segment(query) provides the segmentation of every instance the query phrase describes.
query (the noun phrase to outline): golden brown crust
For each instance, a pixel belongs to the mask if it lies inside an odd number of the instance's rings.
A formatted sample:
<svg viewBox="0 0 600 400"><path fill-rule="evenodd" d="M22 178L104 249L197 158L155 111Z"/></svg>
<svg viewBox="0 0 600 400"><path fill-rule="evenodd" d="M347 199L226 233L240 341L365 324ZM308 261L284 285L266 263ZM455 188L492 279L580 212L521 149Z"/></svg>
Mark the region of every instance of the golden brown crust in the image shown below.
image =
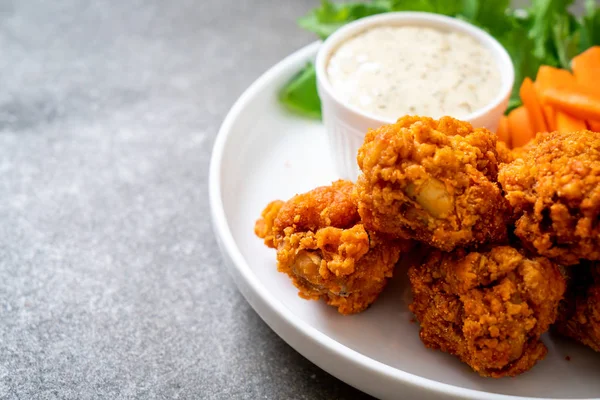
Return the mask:
<svg viewBox="0 0 600 400"><path fill-rule="evenodd" d="M498 160L499 164L506 164L510 163L519 158L521 158L531 149L533 141L530 141L526 146L510 149L504 142L498 141L496 147L498 155Z"/></svg>
<svg viewBox="0 0 600 400"><path fill-rule="evenodd" d="M403 249L407 249L407 242L389 239L373 232L368 232L360 222L357 206L351 194L354 184L346 181L337 181L330 186L320 187L306 193L298 195L286 202L276 201L269 204L255 226L255 233L265 240L266 245L277 249L278 270L290 276L301 297L314 300L323 299L330 305L336 307L341 314L350 314L362 311L375 301L390 277Z"/></svg>
<svg viewBox="0 0 600 400"><path fill-rule="evenodd" d="M564 299L561 303L555 329L561 334L571 338L589 347L600 353L600 268L596 265L580 265L566 269L568 277L568 289Z"/></svg>
<svg viewBox="0 0 600 400"><path fill-rule="evenodd" d="M554 259L561 264L572 265L579 263L579 259L600 260L600 139L597 134L589 131L564 133L556 132L539 134L522 157L501 166L498 179L517 217L515 233L527 247L544 256Z"/></svg>
<svg viewBox="0 0 600 400"><path fill-rule="evenodd" d="M307 231L329 226L341 228L348 228L360 221L355 201L352 197L354 185L351 181L339 180L328 186L318 187L308 192L297 195L283 204L274 223L276 230L280 232L287 227L293 227L295 231Z"/></svg>
<svg viewBox="0 0 600 400"><path fill-rule="evenodd" d="M256 221L254 231L257 236L263 239L266 246L272 248L276 248L277 246L275 242L276 238L274 230L274 223L281 208L285 203L280 200L276 200L269 203L261 213L261 218Z"/></svg>
<svg viewBox="0 0 600 400"><path fill-rule="evenodd" d="M539 336L547 330L556 317L558 304L565 290L565 282L557 267L545 258L528 259L515 249L508 246L497 246L486 252L468 252L462 249L449 253L434 251L421 264L410 268L409 276L413 293L413 302L410 307L421 324L420 337L426 346L456 355L481 375L493 377L514 376L526 371L546 355L547 350Z"/></svg>
<svg viewBox="0 0 600 400"><path fill-rule="evenodd" d="M514 159L513 151L503 142L502 141L498 141L496 147L497 152L498 156L498 163L509 163L513 161Z"/></svg>
<svg viewBox="0 0 600 400"><path fill-rule="evenodd" d="M488 242L504 242L507 238L505 220L506 205L496 181L498 164L496 146L496 135L484 129L473 129L470 124L447 117L436 120L424 117L403 117L396 123L368 132L357 158L361 173L356 188L360 215L366 228L408 239L416 239L448 252L456 247Z"/></svg>

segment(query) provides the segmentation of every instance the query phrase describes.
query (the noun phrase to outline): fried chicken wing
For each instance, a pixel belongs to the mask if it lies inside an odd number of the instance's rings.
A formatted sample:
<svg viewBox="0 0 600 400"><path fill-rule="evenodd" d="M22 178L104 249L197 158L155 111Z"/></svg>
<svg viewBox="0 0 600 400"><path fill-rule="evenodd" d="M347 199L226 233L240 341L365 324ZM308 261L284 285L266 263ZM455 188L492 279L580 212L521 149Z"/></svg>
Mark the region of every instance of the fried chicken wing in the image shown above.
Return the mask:
<svg viewBox="0 0 600 400"><path fill-rule="evenodd" d="M523 155L509 164L502 164L498 179L517 218L515 233L522 241L525 246L543 256L551 258L564 265L576 265L581 259L600 260L600 138L597 133L586 131L578 132L555 132L544 134L539 134Z"/></svg>
<svg viewBox="0 0 600 400"><path fill-rule="evenodd" d="M498 165L496 145L496 135L484 129L473 129L470 124L446 116L437 121L428 117L402 117L395 123L368 132L357 158L361 173L356 188L360 215L365 226L369 229L403 238L420 240L445 251L450 251L456 247L488 242L504 242L508 238L505 221L506 203L496 182Z"/></svg>
<svg viewBox="0 0 600 400"><path fill-rule="evenodd" d="M492 377L514 376L526 371L545 356L547 349L539 338L555 320L558 306L565 289L565 281L557 267L545 258L528 259L514 248L507 246L497 246L486 252L468 252L462 248L450 253L434 251L421 263L410 268L409 275L414 300L409 307L421 324L420 338L427 347L444 351L457 356L481 375Z"/></svg>
<svg viewBox="0 0 600 400"><path fill-rule="evenodd" d="M343 314L350 314L362 311L375 301L390 277L403 249L407 249L409 245L407 241L389 239L375 232L367 231L360 221L356 203L352 196L353 183L345 181L337 181L330 186L320 187L306 193L298 195L286 202L278 201L271 202L265 209L255 226L255 233L264 240L267 246L277 249L278 270L290 276L301 297L315 300L322 299Z"/></svg>
<svg viewBox="0 0 600 400"><path fill-rule="evenodd" d="M568 288L565 296L565 300L560 303L559 314L555 326L555 330L561 334L571 338L589 347L600 353L600 267L596 264L589 265L585 264L565 269L568 279Z"/></svg>

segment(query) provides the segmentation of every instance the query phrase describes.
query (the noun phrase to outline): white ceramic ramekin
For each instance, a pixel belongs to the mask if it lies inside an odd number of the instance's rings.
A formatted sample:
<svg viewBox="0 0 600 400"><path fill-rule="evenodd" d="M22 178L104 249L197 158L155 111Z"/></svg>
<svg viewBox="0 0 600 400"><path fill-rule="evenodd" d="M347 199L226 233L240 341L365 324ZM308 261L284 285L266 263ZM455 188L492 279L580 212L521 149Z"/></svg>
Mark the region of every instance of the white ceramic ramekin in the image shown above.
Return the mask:
<svg viewBox="0 0 600 400"><path fill-rule="evenodd" d="M462 119L468 121L475 127L484 127L495 132L500 119L507 107L514 80L514 67L508 54L502 45L486 32L468 23L457 19L436 14L415 12L398 12L377 15L361 19L351 23L338 30L325 41L319 50L316 60L317 87L322 104L322 115L329 139L330 148L334 163L340 176L346 179L355 180L359 172L356 160L357 152L363 141L365 133L370 129L374 129L386 124L394 123L395 120L383 118L361 110L340 99L330 83L327 74L327 65L332 54L343 42L361 32L375 26L385 25L402 26L421 26L459 32L472 36L486 48L490 50L498 66L502 79L500 91L493 101Z"/></svg>

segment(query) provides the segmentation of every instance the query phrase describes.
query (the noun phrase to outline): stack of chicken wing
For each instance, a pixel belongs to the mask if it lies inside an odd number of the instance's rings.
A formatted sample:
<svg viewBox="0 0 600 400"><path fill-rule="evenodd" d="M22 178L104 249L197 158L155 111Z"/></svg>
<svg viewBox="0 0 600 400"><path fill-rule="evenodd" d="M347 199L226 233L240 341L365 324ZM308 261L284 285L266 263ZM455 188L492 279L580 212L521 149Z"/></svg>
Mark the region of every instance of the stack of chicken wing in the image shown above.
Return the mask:
<svg viewBox="0 0 600 400"><path fill-rule="evenodd" d="M420 324L420 336L425 346L455 355L481 375L493 377L514 376L526 371L546 355L547 349L539 337L553 326L555 330L600 352L600 268L594 265L600 254L600 134L587 131L540 134L524 148L512 151L497 143L496 135L485 129L473 129L471 124L446 117L440 119L406 116L391 124L368 132L357 158L361 173L356 183L341 180L296 196L285 202L277 200L267 206L255 226L255 232L267 246L276 249L278 269L289 276L303 298L324 301L345 315L364 310L377 299L401 257L411 252L413 262L408 271L413 295L411 310Z"/></svg>

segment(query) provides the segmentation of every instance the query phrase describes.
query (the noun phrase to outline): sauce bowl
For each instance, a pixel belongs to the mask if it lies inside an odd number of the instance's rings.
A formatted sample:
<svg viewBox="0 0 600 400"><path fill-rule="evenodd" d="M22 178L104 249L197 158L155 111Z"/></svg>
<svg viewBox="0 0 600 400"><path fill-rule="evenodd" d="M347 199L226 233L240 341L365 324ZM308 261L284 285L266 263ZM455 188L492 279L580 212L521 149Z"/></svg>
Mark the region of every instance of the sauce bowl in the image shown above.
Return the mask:
<svg viewBox="0 0 600 400"><path fill-rule="evenodd" d="M332 55L343 42L371 28L379 26L412 26L430 28L450 32L458 32L472 37L491 53L499 71L501 80L498 93L491 102L460 119L470 122L475 128L483 127L495 132L502 116L506 110L514 82L514 67L508 53L500 43L486 32L466 22L454 18L431 13L413 12L397 12L376 15L364 18L348 24L338 30L324 41L317 55L315 63L318 93L321 99L323 121L327 132L331 156L340 178L354 180L358 177L359 171L356 159L358 149L362 145L366 132L370 129L375 129L383 125L394 123L396 120L383 118L362 110L341 99L332 86L327 75L327 66Z"/></svg>

